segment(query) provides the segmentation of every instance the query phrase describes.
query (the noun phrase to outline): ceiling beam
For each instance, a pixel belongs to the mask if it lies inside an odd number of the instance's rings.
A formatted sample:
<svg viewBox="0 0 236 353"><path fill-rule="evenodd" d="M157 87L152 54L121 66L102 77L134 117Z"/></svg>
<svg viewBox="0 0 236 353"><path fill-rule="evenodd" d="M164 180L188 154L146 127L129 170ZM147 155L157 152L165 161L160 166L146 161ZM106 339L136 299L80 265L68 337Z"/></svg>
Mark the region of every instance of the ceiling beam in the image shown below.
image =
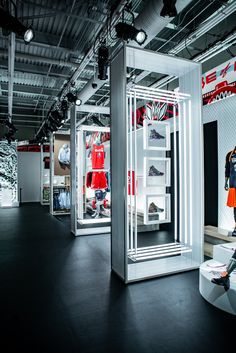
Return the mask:
<svg viewBox="0 0 236 353"><path fill-rule="evenodd" d="M38 94L36 95L40 94L41 90L42 90L42 86L38 87L37 86L14 83L14 85L13 92L17 93L26 92L24 93ZM44 95L51 96L56 96L56 91L57 93L60 89L55 88L43 87L44 91ZM2 88L2 91L8 91L7 84L6 82L2 82L1 84Z"/></svg>
<svg viewBox="0 0 236 353"><path fill-rule="evenodd" d="M74 13L71 14L71 13L67 11L67 8L61 9L56 8L56 9L51 7L35 3L36 2L31 1L27 0L29 1L24 1L25 4L31 5L34 7L38 7L44 10L51 11L52 11L51 14L55 13L54 14L54 16L58 16L56 15L63 16L68 16L75 19L82 21L94 23L103 23L103 22L90 18L90 17L78 15ZM24 18L23 16L22 18Z"/></svg>

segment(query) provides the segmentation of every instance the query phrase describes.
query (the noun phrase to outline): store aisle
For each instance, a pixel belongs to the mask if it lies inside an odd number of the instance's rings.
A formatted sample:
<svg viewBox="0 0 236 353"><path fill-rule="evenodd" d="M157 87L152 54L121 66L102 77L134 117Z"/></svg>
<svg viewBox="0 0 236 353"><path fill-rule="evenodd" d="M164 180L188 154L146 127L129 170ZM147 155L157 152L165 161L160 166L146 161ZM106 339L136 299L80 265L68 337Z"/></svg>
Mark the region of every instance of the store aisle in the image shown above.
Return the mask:
<svg viewBox="0 0 236 353"><path fill-rule="evenodd" d="M48 208L33 204L26 204L17 209L0 209L0 309L1 327L0 336L1 346L5 346L4 353L79 353L158 353L192 353L226 352L229 348L236 331L236 317L220 311L205 302L198 292L198 270L137 283L126 286L114 275L110 271L110 235L87 236L76 238L69 233L68 225L48 214Z"/></svg>

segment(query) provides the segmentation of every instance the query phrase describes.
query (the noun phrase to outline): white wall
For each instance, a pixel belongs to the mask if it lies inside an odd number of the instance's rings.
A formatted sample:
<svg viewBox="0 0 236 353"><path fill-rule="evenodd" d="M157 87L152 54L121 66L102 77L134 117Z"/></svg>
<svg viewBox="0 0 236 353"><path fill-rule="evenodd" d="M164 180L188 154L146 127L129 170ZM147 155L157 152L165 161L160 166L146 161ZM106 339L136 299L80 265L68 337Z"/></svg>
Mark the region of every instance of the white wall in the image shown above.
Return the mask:
<svg viewBox="0 0 236 353"><path fill-rule="evenodd" d="M36 152L18 152L18 180L19 190L22 189L21 194L21 202L40 202L40 153Z"/></svg>
<svg viewBox="0 0 236 353"><path fill-rule="evenodd" d="M234 227L234 223L233 208L226 206L227 198L227 193L224 189L225 179L225 160L226 154L236 146L236 95L209 105L203 106L203 123L206 123L214 121L218 121L218 224L219 228L225 229L231 231Z"/></svg>

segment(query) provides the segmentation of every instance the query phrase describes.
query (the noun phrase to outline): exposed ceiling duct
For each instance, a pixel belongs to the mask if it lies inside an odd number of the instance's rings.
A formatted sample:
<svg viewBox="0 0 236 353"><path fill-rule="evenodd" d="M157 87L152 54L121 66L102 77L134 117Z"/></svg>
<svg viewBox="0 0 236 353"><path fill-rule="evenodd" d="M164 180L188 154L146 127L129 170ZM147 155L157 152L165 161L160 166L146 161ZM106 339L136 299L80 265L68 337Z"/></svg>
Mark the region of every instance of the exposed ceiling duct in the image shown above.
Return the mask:
<svg viewBox="0 0 236 353"><path fill-rule="evenodd" d="M160 13L163 6L163 0L149 0L145 7L143 11L135 20L135 26L142 29L146 32L148 36L146 42L140 47L144 47L153 40L154 37L173 20L173 18L165 17L165 18L160 16ZM103 85L107 81L103 81L96 79L95 81L97 85L96 89L93 88L92 85L93 80L91 79L85 86L79 94L82 98L83 104L85 104ZM181 12L192 0L178 0L176 7L178 12ZM141 46L134 41L130 41L132 46Z"/></svg>
<svg viewBox="0 0 236 353"><path fill-rule="evenodd" d="M147 39L143 45L140 46L145 48L149 42L150 43L156 35L172 21L174 17L160 17L160 13L163 7L163 0L149 0L147 4L142 12L135 20L135 26L144 30L147 34ZM192 0L178 0L176 4L177 13L181 12ZM132 42L130 42L132 46L136 46L140 47L134 40Z"/></svg>

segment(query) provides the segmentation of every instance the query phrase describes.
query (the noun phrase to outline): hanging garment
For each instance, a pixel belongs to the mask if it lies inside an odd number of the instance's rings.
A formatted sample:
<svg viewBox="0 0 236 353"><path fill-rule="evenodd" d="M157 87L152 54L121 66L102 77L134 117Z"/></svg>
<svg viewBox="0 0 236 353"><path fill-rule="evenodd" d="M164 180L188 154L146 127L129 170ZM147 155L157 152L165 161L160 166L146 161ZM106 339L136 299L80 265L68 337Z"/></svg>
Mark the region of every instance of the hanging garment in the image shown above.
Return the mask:
<svg viewBox="0 0 236 353"><path fill-rule="evenodd" d="M91 187L92 177L92 172L88 172L86 176L86 187L89 188Z"/></svg>
<svg viewBox="0 0 236 353"><path fill-rule="evenodd" d="M91 188L94 189L106 189L107 187L107 181L105 172L94 172L92 173L92 177Z"/></svg>
<svg viewBox="0 0 236 353"><path fill-rule="evenodd" d="M56 211L60 209L59 194L57 193L53 195L53 210Z"/></svg>
<svg viewBox="0 0 236 353"><path fill-rule="evenodd" d="M94 144L92 148L91 154L92 164L92 169L102 169L104 168L105 156L104 145L98 145Z"/></svg>
<svg viewBox="0 0 236 353"><path fill-rule="evenodd" d="M66 193L66 201L65 199L66 203L66 209L68 209L69 211L70 207L70 193L68 190Z"/></svg>
<svg viewBox="0 0 236 353"><path fill-rule="evenodd" d="M44 169L50 169L50 157L44 157L43 159L44 165Z"/></svg>

